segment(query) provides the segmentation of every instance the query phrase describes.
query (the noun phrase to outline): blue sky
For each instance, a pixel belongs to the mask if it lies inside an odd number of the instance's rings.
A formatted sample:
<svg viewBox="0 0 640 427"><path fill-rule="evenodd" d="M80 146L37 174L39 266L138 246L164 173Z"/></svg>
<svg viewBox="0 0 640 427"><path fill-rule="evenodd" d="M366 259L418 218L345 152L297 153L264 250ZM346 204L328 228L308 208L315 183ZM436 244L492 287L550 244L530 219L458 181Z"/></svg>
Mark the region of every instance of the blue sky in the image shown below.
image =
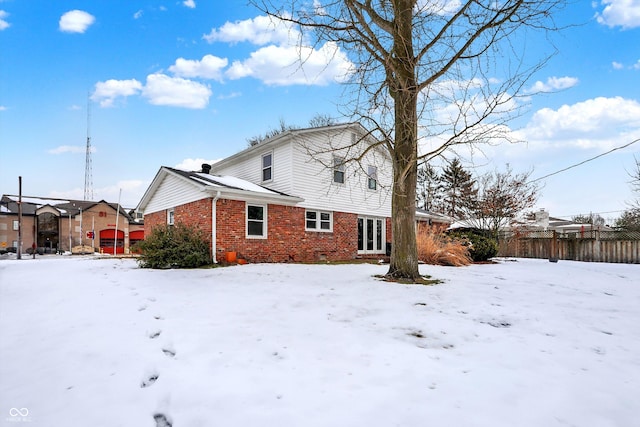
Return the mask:
<svg viewBox="0 0 640 427"><path fill-rule="evenodd" d="M337 106L344 103L341 79L349 65L348 52L336 51L333 45L315 46L303 67L289 66L295 59L295 28L273 28L259 12L242 1L136 1L0 0L0 193L17 194L18 175L23 177L23 193L36 196L83 198L85 155L89 104L94 198L116 201L121 188L123 205L134 207L161 165L197 169L202 162L224 158L246 147L248 138L278 127L278 122L305 126L316 113L338 116ZM527 90L545 93L532 97L526 113L508 125L525 143L485 148L485 157L468 158L477 166L502 169L507 162L517 171L533 170L532 178L543 176L640 138L640 0L606 0L597 2L577 1L555 17L561 23L580 24L552 37L559 53L530 81ZM640 142L545 180L538 207L549 209L554 216L596 212L607 218L616 217L633 198L627 173L634 168L634 155L640 159ZM535 38L533 50L545 47ZM326 67L328 56L335 60Z"/></svg>

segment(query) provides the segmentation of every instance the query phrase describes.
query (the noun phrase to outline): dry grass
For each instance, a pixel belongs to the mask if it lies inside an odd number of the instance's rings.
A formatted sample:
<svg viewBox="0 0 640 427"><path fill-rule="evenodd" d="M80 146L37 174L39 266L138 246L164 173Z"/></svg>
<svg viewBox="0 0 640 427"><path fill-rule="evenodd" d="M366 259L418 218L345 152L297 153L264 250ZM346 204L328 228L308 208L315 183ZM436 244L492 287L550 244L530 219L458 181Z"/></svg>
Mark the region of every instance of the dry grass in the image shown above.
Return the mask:
<svg viewBox="0 0 640 427"><path fill-rule="evenodd" d="M417 243L419 260L425 263L434 265L457 266L462 266L471 264L472 260L469 254L468 247L462 242L451 238L435 230L426 230L422 229L417 235Z"/></svg>

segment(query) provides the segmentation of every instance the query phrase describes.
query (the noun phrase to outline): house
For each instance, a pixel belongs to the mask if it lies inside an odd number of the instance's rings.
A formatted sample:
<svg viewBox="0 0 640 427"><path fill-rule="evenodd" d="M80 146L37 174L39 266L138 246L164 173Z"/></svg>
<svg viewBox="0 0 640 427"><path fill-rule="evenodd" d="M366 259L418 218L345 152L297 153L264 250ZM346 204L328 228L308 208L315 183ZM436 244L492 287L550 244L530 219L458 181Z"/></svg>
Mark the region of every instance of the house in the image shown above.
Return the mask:
<svg viewBox="0 0 640 427"><path fill-rule="evenodd" d="M454 221L454 219L446 215L439 213L434 212L427 210L418 208L416 211L416 216L417 230L437 230L442 231L447 229Z"/></svg>
<svg viewBox="0 0 640 427"><path fill-rule="evenodd" d="M114 245L117 245L115 252L119 254L128 254L132 245L144 238L144 225L141 218L135 217L117 204L104 201L91 201L34 197L21 197L22 207L22 244L21 253L35 244L39 253L52 253L70 251L80 246L83 251L99 251L105 253L114 253ZM13 195L3 195L0 204L0 249L15 251L18 246L19 211L18 204L20 197Z"/></svg>
<svg viewBox="0 0 640 427"><path fill-rule="evenodd" d="M162 166L142 198L136 210L144 213L147 234L155 227L180 223L196 226L205 232L211 248L214 262L223 260L227 253L235 253L251 262L308 262L324 260L347 260L362 257L377 257L385 254L387 245L391 240L391 161L387 153L375 144L361 125L352 123L339 125L286 131L211 165L203 165L202 171L188 172ZM350 162L356 153L363 154L358 162Z"/></svg>

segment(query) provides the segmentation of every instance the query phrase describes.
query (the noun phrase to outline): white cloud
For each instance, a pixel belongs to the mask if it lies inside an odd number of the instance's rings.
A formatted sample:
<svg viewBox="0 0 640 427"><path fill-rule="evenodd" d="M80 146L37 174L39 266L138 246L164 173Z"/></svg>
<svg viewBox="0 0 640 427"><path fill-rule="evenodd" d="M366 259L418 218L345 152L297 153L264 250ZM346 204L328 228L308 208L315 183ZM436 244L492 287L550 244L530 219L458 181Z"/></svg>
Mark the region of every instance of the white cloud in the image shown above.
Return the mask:
<svg viewBox="0 0 640 427"><path fill-rule="evenodd" d="M75 153L86 153L86 146L75 146L63 145L47 151L49 152L47 153L52 154ZM90 150L92 153L98 151L92 146Z"/></svg>
<svg viewBox="0 0 640 427"><path fill-rule="evenodd" d="M172 106L195 109L201 109L206 107L212 93L209 87L197 82L177 77L171 77L158 73L147 76L147 82L142 92L143 96L147 98L151 104L156 105Z"/></svg>
<svg viewBox="0 0 640 427"><path fill-rule="evenodd" d="M0 10L0 31L4 30L10 26L6 19L9 15L6 11L2 10Z"/></svg>
<svg viewBox="0 0 640 427"><path fill-rule="evenodd" d="M63 32L78 33L84 33L87 29L90 26L94 23L95 19L92 15L84 11L78 10L72 10L62 15L59 21L59 30Z"/></svg>
<svg viewBox="0 0 640 427"><path fill-rule="evenodd" d="M640 70L640 60L638 60L632 67L633 69Z"/></svg>
<svg viewBox="0 0 640 427"><path fill-rule="evenodd" d="M116 80L112 79L104 82L100 82L96 83L94 92L91 97L92 100L100 102L100 107L112 107L117 97L125 97L137 94L143 89L142 84L138 81L134 79L126 80Z"/></svg>
<svg viewBox="0 0 640 427"><path fill-rule="evenodd" d="M596 18L598 23L611 27L619 26L625 29L640 27L640 0L602 0L600 4L605 6L601 12L596 12Z"/></svg>
<svg viewBox="0 0 640 427"><path fill-rule="evenodd" d="M137 19L141 18L143 14L143 10L138 10L133 16L133 18L137 20Z"/></svg>
<svg viewBox="0 0 640 427"><path fill-rule="evenodd" d="M169 67L169 71L180 77L197 77L222 81L222 71L228 64L228 60L225 58L221 58L211 55L205 55L200 61L196 60L189 60L182 58L178 58L175 63L175 64Z"/></svg>
<svg viewBox="0 0 640 427"><path fill-rule="evenodd" d="M193 158L188 158L183 160L178 164L174 166L174 168L186 171L197 171L201 170L203 164L208 164L210 165L217 162L222 159L209 160L201 158L191 159Z"/></svg>
<svg viewBox="0 0 640 427"><path fill-rule="evenodd" d="M213 28L209 34L203 35L203 39L210 43L217 42L226 42L230 43L247 42L258 45L265 45L270 43L295 45L299 44L300 36L300 32L293 27L293 24L273 18L265 16L259 16L255 18L232 23L228 22L218 29Z"/></svg>
<svg viewBox="0 0 640 427"><path fill-rule="evenodd" d="M583 148L590 148L594 147L609 148L640 137L640 102L620 97L609 98L599 97L570 105L564 105L556 110L545 108L537 111L528 124L522 131L526 139L536 144L547 146L551 144L559 146L571 146Z"/></svg>
<svg viewBox="0 0 640 427"><path fill-rule="evenodd" d="M0 105L0 111L6 111L7 109L7 107L5 106Z"/></svg>
<svg viewBox="0 0 640 427"><path fill-rule="evenodd" d="M536 81L532 87L526 91L528 93L533 93L550 92L557 91L570 88L578 84L579 80L577 78L565 76L566 77L557 77L549 77L546 82Z"/></svg>
<svg viewBox="0 0 640 427"><path fill-rule="evenodd" d="M345 81L350 75L352 68L352 64L343 52L333 43L327 43L319 49L307 47L266 46L251 54L250 58L243 61L235 61L226 73L229 78L236 79L247 77L252 77L260 80L269 85L283 86L296 84L307 85L327 85L331 83Z"/></svg>
<svg viewBox="0 0 640 427"><path fill-rule="evenodd" d="M196 8L196 4L194 0L184 0L182 4L187 7L192 9Z"/></svg>
<svg viewBox="0 0 640 427"><path fill-rule="evenodd" d="M416 5L417 13L426 14L432 14L436 15L449 16L455 14L459 10L462 5L460 0L419 0Z"/></svg>
<svg viewBox="0 0 640 427"><path fill-rule="evenodd" d="M621 63L614 61L612 62L612 66L615 70L619 70L624 68L624 65Z"/></svg>

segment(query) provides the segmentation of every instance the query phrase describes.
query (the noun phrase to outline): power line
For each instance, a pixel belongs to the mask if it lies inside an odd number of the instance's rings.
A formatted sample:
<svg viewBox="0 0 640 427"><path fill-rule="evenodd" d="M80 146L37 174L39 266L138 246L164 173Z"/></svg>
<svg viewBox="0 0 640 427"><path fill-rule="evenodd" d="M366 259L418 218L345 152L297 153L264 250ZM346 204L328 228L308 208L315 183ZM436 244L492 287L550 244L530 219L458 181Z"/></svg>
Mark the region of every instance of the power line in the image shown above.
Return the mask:
<svg viewBox="0 0 640 427"><path fill-rule="evenodd" d="M630 146L635 143L640 141L640 138L632 141L626 144L612 149L606 152L585 160L576 164L567 167L549 174L543 176L530 181L530 183L536 182L545 179L549 177L579 166L609 154L618 150L620 150Z"/></svg>

